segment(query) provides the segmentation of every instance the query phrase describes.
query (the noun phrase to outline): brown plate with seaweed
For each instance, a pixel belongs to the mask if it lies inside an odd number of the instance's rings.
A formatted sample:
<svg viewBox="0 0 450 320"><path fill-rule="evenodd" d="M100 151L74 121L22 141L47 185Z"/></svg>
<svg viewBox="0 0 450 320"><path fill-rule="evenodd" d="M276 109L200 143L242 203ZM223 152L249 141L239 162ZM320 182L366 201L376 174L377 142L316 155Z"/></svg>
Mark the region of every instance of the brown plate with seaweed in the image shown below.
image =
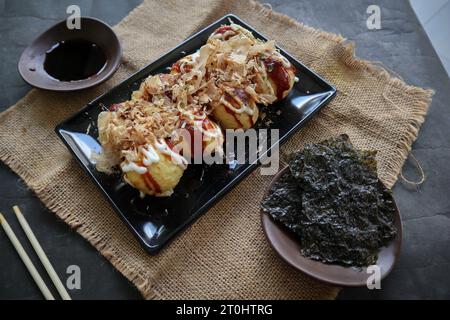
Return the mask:
<svg viewBox="0 0 450 320"><path fill-rule="evenodd" d="M335 264L328 264L304 257L301 253L301 244L292 233L280 224L276 222L266 213L261 210L262 227L269 243L282 259L295 268L312 277L318 280L332 285L350 287L366 286L368 278L374 273L367 273L367 268L346 267ZM380 267L381 279L385 278L392 270L399 256L402 238L402 226L400 214L393 198L392 199L396 209L395 226L397 229L397 234L393 241L391 241L387 247L381 247L376 264ZM267 197L269 191L272 187L288 169L290 167L285 167L273 178L266 192L265 197Z"/></svg>

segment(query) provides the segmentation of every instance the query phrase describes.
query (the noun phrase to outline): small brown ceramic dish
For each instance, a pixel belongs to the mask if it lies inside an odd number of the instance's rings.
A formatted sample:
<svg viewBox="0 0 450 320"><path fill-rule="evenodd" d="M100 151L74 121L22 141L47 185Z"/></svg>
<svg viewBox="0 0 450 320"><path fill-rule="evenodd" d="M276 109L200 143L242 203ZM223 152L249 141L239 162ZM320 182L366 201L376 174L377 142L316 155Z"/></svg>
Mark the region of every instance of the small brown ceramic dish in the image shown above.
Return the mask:
<svg viewBox="0 0 450 320"><path fill-rule="evenodd" d="M97 19L89 17L82 17L80 23L81 29L68 29L66 25L66 20L61 21L43 33L32 42L32 44L25 49L20 58L18 66L19 71L24 80L33 86L43 89L57 91L70 91L84 89L94 86L106 80L112 76L119 66L122 54L122 49L118 38L114 32L108 25ZM71 40L76 41L82 40L90 42L97 45L103 52L106 63L98 73L84 79L73 81L60 81L50 76L44 69L44 62L48 51L58 43Z"/></svg>
<svg viewBox="0 0 450 320"><path fill-rule="evenodd" d="M288 231L279 224L275 222L269 215L261 211L262 226L269 243L272 247L280 256L284 260L293 267L318 280L332 285L350 287L366 286L368 278L374 273L367 273L367 268L359 268L345 267L333 264L327 264L304 257L300 252L301 246L298 240ZM381 279L385 278L392 270L398 258L400 251L402 235L402 227L400 214L396 206L397 213L395 222L398 232L396 238L386 247L381 248L376 265L380 266ZM289 167L286 167L277 174L273 179L266 193L266 196L273 185Z"/></svg>

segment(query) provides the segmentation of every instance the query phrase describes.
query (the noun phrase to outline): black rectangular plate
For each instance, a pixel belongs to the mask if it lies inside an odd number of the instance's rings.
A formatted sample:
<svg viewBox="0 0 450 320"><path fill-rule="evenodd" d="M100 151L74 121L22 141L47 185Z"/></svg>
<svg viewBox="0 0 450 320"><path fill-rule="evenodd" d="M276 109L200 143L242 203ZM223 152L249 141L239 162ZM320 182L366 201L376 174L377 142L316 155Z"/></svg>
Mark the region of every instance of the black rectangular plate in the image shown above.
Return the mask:
<svg viewBox="0 0 450 320"><path fill-rule="evenodd" d="M266 38L233 14L228 14L191 37L114 88L91 102L80 111L56 127L56 132L111 204L114 209L150 254L154 254L179 232L190 224L208 209L246 176L256 168L258 163L230 165L225 164L205 165L189 165L173 194L167 198L147 197L140 199L138 191L123 182L119 175L108 175L98 172L90 156L92 152L98 152L102 149L97 140L98 134L96 120L103 107L130 99L131 92L137 89L142 81L151 74L166 72L171 65L187 54L193 53L206 43L208 37L218 27L231 21L248 29L257 37L266 40ZM272 122L268 125L260 121L257 125L261 128L279 128L279 143L283 142L306 123L316 111L329 102L336 92L335 88L280 48L281 53L297 68L297 75L300 80L286 98L270 106L267 112Z"/></svg>

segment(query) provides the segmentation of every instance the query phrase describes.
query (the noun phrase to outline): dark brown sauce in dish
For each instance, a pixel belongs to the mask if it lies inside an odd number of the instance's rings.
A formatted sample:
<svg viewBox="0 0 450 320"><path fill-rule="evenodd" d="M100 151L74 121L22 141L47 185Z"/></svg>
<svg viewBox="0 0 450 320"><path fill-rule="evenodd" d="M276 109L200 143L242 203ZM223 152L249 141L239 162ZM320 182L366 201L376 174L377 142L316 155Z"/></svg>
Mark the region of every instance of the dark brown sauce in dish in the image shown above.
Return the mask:
<svg viewBox="0 0 450 320"><path fill-rule="evenodd" d="M46 53L44 64L44 69L48 75L57 80L66 82L82 80L89 78L103 70L107 62L106 57L102 49L96 44L86 40L80 39L74 39L59 42L50 48Z"/></svg>

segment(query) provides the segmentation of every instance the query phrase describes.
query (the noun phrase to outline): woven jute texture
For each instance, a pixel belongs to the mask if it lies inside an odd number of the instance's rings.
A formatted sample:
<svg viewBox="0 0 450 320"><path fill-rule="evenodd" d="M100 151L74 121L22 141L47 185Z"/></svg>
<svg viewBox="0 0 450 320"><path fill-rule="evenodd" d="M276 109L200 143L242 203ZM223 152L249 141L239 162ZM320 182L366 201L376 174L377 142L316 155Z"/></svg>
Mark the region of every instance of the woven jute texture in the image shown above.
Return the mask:
<svg viewBox="0 0 450 320"><path fill-rule="evenodd" d="M208 298L299 299L334 298L338 289L316 282L287 265L272 250L265 239L260 225L259 204L271 177L262 175L256 170L183 233L157 256L149 256L120 220L54 133L54 127L98 95L174 47L188 36L228 13L234 13L265 34L337 87L338 93L334 100L311 120L308 125L286 143L282 149L282 154L301 148L305 143L322 140L346 132L357 147L378 150L379 176L389 187L394 184L426 113L431 100L432 91L407 85L373 63L355 59L353 47L340 36L308 27L256 3L225 0L207 0L185 1L178 0L152 1L146 0L115 27L124 47L122 67L110 81L94 89L72 93L56 93L34 90L0 116L0 159L10 166L38 196L47 207L84 237L122 273L137 286L145 298L171 298L204 299Z"/></svg>

